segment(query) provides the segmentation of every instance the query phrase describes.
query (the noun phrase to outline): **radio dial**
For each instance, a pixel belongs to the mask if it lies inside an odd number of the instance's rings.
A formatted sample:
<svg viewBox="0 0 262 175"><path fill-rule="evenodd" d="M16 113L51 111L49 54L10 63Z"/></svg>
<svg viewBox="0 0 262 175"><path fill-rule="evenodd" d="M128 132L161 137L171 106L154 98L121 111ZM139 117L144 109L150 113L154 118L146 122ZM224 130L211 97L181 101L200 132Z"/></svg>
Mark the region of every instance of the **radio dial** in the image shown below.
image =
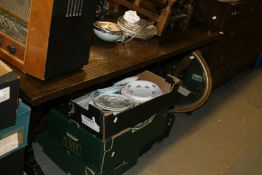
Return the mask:
<svg viewBox="0 0 262 175"><path fill-rule="evenodd" d="M16 47L14 45L11 45L7 46L7 49L10 54L15 54L16 52Z"/></svg>

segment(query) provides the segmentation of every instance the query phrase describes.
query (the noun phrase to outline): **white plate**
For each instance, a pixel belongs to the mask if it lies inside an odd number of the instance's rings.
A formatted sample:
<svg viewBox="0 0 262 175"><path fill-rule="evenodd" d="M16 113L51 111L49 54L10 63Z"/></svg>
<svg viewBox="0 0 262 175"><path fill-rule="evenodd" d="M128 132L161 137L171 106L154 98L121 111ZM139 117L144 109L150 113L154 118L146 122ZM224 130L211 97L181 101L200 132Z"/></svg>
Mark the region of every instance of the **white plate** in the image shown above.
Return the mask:
<svg viewBox="0 0 262 175"><path fill-rule="evenodd" d="M130 98L136 102L137 103L142 103L152 99L158 96L163 94L162 91L158 85L152 82L143 80L137 80L129 83L121 89L121 94L126 96Z"/></svg>
<svg viewBox="0 0 262 175"><path fill-rule="evenodd" d="M118 94L104 94L97 96L94 100L94 104L99 108L103 110L109 110L115 112L117 112L125 110L130 108L133 107L133 101L129 98L125 96Z"/></svg>

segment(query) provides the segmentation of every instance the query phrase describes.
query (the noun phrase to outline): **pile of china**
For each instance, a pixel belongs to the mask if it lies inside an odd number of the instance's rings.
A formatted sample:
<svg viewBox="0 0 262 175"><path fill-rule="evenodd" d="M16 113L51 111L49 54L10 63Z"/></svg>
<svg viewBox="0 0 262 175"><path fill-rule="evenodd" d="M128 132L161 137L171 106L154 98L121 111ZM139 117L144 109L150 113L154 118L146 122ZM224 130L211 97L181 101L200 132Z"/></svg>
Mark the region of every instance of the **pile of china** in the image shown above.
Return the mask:
<svg viewBox="0 0 262 175"><path fill-rule="evenodd" d="M152 99L163 94L162 91L158 85L150 81L143 80L139 80L139 76L134 76L122 80L112 85L114 86L101 89L98 89L78 98L73 100L77 104L84 108L84 109L88 109L89 105L90 104L98 108L103 111L111 111L117 113L131 108Z"/></svg>
<svg viewBox="0 0 262 175"><path fill-rule="evenodd" d="M110 42L126 42L136 38L145 40L150 38L156 35L157 31L156 26L146 20L141 18L137 15L136 11L134 11L128 10L130 11L126 11L124 15L119 17L118 18L116 23L109 21L96 21L94 24L94 32L96 36L102 40Z"/></svg>

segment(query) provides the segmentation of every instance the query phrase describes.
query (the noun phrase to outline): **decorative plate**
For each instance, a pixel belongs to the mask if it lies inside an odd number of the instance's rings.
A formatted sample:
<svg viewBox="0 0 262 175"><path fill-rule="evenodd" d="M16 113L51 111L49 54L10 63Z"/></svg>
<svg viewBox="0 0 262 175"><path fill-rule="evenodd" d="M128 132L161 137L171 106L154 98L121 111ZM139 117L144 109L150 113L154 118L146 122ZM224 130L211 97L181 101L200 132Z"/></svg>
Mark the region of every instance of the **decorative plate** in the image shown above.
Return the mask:
<svg viewBox="0 0 262 175"><path fill-rule="evenodd" d="M143 80L137 80L129 83L121 89L121 94L126 96L130 98L136 102L137 103L142 103L147 101L158 96L163 94L162 91L158 85L152 82Z"/></svg>
<svg viewBox="0 0 262 175"><path fill-rule="evenodd" d="M103 110L109 110L115 112L119 112L130 108L133 107L133 101L129 98L125 96L118 94L104 94L97 96L94 100L94 104L99 108Z"/></svg>

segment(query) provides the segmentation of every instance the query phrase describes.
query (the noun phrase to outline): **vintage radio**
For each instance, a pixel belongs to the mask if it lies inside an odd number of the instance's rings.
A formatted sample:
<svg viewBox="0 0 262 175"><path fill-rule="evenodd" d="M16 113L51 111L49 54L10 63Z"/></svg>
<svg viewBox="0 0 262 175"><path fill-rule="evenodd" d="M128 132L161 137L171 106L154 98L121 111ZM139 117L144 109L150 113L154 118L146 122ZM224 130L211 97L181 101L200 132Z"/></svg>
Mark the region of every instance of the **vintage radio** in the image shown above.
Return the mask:
<svg viewBox="0 0 262 175"><path fill-rule="evenodd" d="M59 75L71 72L82 68L82 66L88 63L88 58L92 34L93 21L95 18L96 0L0 0L0 57L20 69L26 73L43 80Z"/></svg>

